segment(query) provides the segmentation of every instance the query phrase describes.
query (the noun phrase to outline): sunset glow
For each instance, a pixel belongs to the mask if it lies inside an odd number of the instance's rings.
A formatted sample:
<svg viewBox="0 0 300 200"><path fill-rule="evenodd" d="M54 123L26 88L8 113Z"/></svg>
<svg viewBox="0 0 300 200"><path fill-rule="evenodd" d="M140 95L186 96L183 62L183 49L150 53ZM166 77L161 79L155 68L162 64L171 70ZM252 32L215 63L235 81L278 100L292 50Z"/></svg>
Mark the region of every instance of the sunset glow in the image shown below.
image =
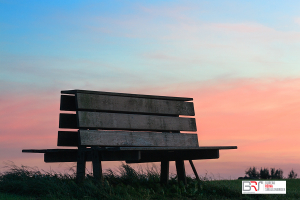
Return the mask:
<svg viewBox="0 0 300 200"><path fill-rule="evenodd" d="M300 48L300 1L273 1L267 4L260 1L231 1L203 1L110 1L106 2L90 1L54 2L27 1L1 1L0 6L0 163L0 167L6 166L4 162L13 161L16 165L36 166L41 169L63 171L75 164L52 164L44 163L42 154L23 154L21 149L43 149L56 148L61 90L76 89L172 96L193 97L195 107L198 139L200 146L238 146L238 150L221 150L219 159L193 161L201 176L207 175L216 178L236 178L243 175L246 169L253 166L283 169L285 177L291 169L300 174L300 148L298 144L300 139ZM117 168L121 162L103 162L103 169ZM192 170L186 162L187 174L192 175ZM171 173L175 173L175 164L171 163Z"/></svg>

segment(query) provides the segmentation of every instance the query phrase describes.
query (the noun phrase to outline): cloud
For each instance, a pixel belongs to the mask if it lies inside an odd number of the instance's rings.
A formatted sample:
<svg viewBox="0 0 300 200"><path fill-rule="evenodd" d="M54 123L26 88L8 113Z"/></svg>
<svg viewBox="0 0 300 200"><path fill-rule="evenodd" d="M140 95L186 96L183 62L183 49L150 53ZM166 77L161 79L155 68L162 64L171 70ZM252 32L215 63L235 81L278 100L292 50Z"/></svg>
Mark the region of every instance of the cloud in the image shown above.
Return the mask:
<svg viewBox="0 0 300 200"><path fill-rule="evenodd" d="M142 59L145 64L157 65L162 71L171 67L184 66L192 69L195 75L200 79L212 79L225 74L234 74L235 77L259 77L263 76L286 77L296 77L300 72L297 66L300 62L297 53L300 49L299 45L300 39L300 33L296 31L280 30L262 23L256 21L232 22L217 22L205 20L200 17L197 17L192 13L197 11L188 5L181 9L173 5L174 6L166 7L143 6L137 7L139 12L126 15L123 19L115 18L103 18L100 22L98 18L91 18L94 28L101 27L106 27L110 32L110 36L120 38L129 39L133 44L138 41L140 50L136 59Z"/></svg>
<svg viewBox="0 0 300 200"><path fill-rule="evenodd" d="M299 25L300 25L300 17L296 18L295 17L294 22Z"/></svg>
<svg viewBox="0 0 300 200"><path fill-rule="evenodd" d="M268 77L297 77L300 73L300 61L298 57L300 36L299 32L278 30L273 27L256 21L213 20L207 18L197 12L209 12L200 6L188 3L184 6L176 4L169 5L163 4L158 6L135 4L129 6L129 11L113 14L86 13L86 11L80 10L76 14L67 12L57 13L41 19L40 23L49 25L44 31L49 29L60 30L56 35L44 34L45 38L37 40L34 33L27 45L17 38L19 42L14 43L16 49L20 49L21 45L26 51L26 56L18 53L3 54L0 65L2 72L0 76L1 80L43 87L54 87L58 86L69 88L89 88L101 85L103 89L133 88L137 81L143 87L155 84L172 84L177 82L209 80L225 76L235 78ZM51 36L52 40L48 42L47 36ZM46 56L40 55L41 50Z"/></svg>
<svg viewBox="0 0 300 200"><path fill-rule="evenodd" d="M209 169L209 172L219 173L226 177L230 175L234 177L242 176L246 167L252 166L281 167L286 171L292 169L300 171L295 164L299 159L297 142L300 138L299 135L300 127L298 120L300 113L299 92L300 79L228 79L179 83L160 86L151 86L140 88L131 88L124 92L170 96L181 96L194 98L199 144L203 146L215 146L234 145L238 146L238 150L221 151L220 159L213 161L195 161L195 166L199 165L199 173L206 173L201 169ZM41 155L27 155L21 153L21 148L57 148L56 143L58 127L59 99L59 91L52 92L46 91L37 93L32 91L28 93L7 93L1 96L0 103L0 141L1 151L6 152L5 156L1 156L1 160L9 158L17 163L30 166L34 165L48 170L49 164L44 164ZM120 164L107 162L105 164L107 168L115 167ZM229 168L234 162L235 168ZM55 164L55 169L61 170ZM223 165L224 169L218 166ZM188 173L193 173L188 169Z"/></svg>
<svg viewBox="0 0 300 200"><path fill-rule="evenodd" d="M261 33L259 34L266 33L271 33L275 30L273 29L265 26L261 24L255 23L251 23L247 22L249 23L214 23L212 24L212 28L215 28L221 31L226 31L242 33Z"/></svg>

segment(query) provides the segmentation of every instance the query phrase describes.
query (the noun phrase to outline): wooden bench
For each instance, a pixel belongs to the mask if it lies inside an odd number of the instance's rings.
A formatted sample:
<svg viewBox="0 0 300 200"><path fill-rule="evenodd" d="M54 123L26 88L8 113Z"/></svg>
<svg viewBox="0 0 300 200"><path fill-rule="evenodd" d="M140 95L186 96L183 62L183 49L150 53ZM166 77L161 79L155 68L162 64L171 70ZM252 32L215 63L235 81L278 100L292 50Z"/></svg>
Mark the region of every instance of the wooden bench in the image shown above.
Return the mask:
<svg viewBox="0 0 300 200"><path fill-rule="evenodd" d="M181 133L181 131L192 132L197 132L195 118L189 117L195 115L193 103L191 98L160 96L119 93L90 91L82 90L70 90L66 91L61 91L61 98L60 111L73 111L66 113L60 113L59 122L59 128L66 129L78 129L73 131L58 131L58 135L57 146L77 147L77 149L26 149L21 152L37 153L44 153L44 162L77 162L77 181L84 181L85 175L86 161L92 161L93 170L93 174L96 179L102 179L102 172L101 161L125 161L129 163L161 162L161 183L167 183L169 176L169 161L175 161L178 180L186 184L186 178L184 160L189 160L196 177L198 176L192 160L205 159L215 159L219 158L219 149L237 149L237 146L219 146L199 147L197 134Z"/></svg>

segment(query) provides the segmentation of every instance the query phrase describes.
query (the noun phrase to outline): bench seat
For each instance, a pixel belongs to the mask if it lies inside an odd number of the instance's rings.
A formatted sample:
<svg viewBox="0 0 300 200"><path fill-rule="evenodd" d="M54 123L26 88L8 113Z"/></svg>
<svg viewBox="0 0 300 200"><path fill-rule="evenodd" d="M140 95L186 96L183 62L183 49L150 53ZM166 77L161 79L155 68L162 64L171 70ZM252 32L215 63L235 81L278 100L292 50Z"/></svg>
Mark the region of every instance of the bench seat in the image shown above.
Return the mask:
<svg viewBox="0 0 300 200"><path fill-rule="evenodd" d="M211 159L215 159L219 158L219 150L234 149L238 148L235 146L205 146L201 147L101 147L96 147L83 149L86 153L86 161L92 161L92 151L95 150L99 152L102 161L126 161L126 163L134 163L155 162L159 162L163 160L175 161L176 159L189 160ZM28 153L44 153L44 161L48 163L55 162L77 162L78 149L25 149L21 152Z"/></svg>
<svg viewBox="0 0 300 200"><path fill-rule="evenodd" d="M237 149L237 146L205 146L199 147L201 146L197 147L110 147L98 148L99 151L137 151L144 151L163 150L170 151L189 150L200 150L211 149L215 150L216 149L220 150L225 149ZM76 149L25 149L21 151L25 153L38 153L57 152L62 152L67 151L65 152L78 150ZM89 151L89 149L86 150Z"/></svg>

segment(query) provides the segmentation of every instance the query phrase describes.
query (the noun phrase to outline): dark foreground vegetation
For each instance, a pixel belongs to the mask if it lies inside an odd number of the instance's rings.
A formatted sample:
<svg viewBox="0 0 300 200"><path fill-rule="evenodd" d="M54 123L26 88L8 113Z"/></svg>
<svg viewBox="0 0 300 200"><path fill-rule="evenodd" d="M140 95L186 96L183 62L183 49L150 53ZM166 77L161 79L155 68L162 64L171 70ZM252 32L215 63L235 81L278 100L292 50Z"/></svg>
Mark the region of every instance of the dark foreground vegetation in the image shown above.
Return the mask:
<svg viewBox="0 0 300 200"><path fill-rule="evenodd" d="M245 171L246 176L244 177L249 177L259 179L284 179L283 175L283 171L282 169L278 169L272 168L269 170L269 168L262 168L259 170L255 167L251 168L251 166L249 169ZM288 175L287 179L296 179L298 175L294 172L293 168Z"/></svg>
<svg viewBox="0 0 300 200"><path fill-rule="evenodd" d="M36 169L22 166L18 167L14 165L10 165L8 171L0 175L0 199L40 200L49 199L144 199L212 199L300 199L300 194L299 190L300 186L300 179L287 179L287 195L243 195L241 191L242 189L242 180L210 180L206 177L202 177L200 181L187 177L187 186L177 183L177 177L171 177L168 186L161 186L159 182L159 172L154 167L145 171L140 170L138 172L129 166L124 164L120 166L119 171L115 172L111 170L106 171L103 182L95 181L91 176L87 175L85 182L81 184L76 184L74 175L54 173L54 172L42 172Z"/></svg>

